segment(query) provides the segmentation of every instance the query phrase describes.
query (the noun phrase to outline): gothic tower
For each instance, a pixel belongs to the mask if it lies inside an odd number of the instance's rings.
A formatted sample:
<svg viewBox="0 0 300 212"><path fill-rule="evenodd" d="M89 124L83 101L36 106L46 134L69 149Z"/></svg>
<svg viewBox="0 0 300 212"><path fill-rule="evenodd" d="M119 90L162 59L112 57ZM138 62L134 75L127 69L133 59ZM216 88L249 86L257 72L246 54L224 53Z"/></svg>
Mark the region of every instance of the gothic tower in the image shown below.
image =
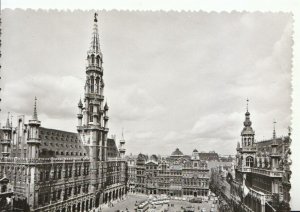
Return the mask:
<svg viewBox="0 0 300 212"><path fill-rule="evenodd" d="M244 125L243 129L241 133L241 142L242 144L238 151L239 151L239 156L240 158L238 159L239 165L239 170L241 174L242 172L242 183L244 188L247 183L246 182L246 175L251 172L251 168L254 167L254 163L256 158L256 145L254 142L254 137L255 133L253 129L252 128L252 123L250 119L250 113L248 109L248 104L249 100L247 98L247 105L246 109Z"/></svg>
<svg viewBox="0 0 300 212"><path fill-rule="evenodd" d="M102 65L103 61L103 57L101 52L99 39L97 13L95 13L93 30L91 44L87 54L86 79L84 90L84 103L82 103L80 99L78 106L79 112L77 116L78 120L78 125L77 130L86 149L91 162L90 168L92 192L95 192L101 185L101 173L97 172L97 170L101 170L101 161L106 161L107 147L107 138L108 130L107 126L108 118L107 113L108 109L108 105L104 103L103 88L104 90L103 69Z"/></svg>
<svg viewBox="0 0 300 212"><path fill-rule="evenodd" d="M34 108L33 113L33 115L31 120L29 120L28 127L28 138L27 142L28 148L28 154L27 152L28 157L33 159L39 157L39 147L41 143L39 135L39 128L41 124L42 123L38 120L37 111L37 107L36 103L37 99L35 98Z"/></svg>

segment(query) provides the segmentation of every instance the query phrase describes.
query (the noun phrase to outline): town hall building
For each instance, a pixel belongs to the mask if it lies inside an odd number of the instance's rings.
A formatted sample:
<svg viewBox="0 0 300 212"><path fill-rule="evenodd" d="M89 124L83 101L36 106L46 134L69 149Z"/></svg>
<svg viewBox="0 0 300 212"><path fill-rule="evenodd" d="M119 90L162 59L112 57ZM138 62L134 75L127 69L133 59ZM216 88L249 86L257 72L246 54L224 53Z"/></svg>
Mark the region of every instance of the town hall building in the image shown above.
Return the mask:
<svg viewBox="0 0 300 212"><path fill-rule="evenodd" d="M113 200L121 198L127 193L127 163L125 159L125 141L123 137L117 147L115 138L108 138L108 112L109 108L104 99L103 58L100 48L97 14L95 14L91 45L87 53L86 80L84 90L84 99L79 101L77 118L78 120L77 133L68 132L42 127L42 122L38 119L37 99L35 99L32 118L26 123L24 116L19 116L17 126L13 126L9 117L1 130L0 165L0 178L11 186L13 191L13 204L14 210L33 211L54 211L58 212L89 211Z"/></svg>

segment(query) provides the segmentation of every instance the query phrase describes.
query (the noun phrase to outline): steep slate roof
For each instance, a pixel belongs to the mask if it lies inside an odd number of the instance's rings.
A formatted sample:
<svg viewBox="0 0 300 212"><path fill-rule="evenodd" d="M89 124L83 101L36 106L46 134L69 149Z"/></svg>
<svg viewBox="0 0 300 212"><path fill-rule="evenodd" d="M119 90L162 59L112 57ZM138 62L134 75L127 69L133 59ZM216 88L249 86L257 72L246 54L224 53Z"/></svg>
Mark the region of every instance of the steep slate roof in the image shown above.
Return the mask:
<svg viewBox="0 0 300 212"><path fill-rule="evenodd" d="M118 150L117 146L115 142L115 139L109 138L107 140L107 157L117 157L118 155Z"/></svg>
<svg viewBox="0 0 300 212"><path fill-rule="evenodd" d="M63 131L54 129L50 129L41 127L40 130L41 145L40 148L41 153L40 154L41 157L75 157L86 156L87 152L83 146L83 145L78 134L76 133Z"/></svg>
<svg viewBox="0 0 300 212"><path fill-rule="evenodd" d="M275 141L272 139L267 140L261 141L256 143L256 145L258 152L271 152L271 144ZM280 137L276 138L276 143L278 144L277 148L277 152L282 154L283 146L287 146L289 141L289 137L287 136L285 137ZM286 147L285 149L287 149Z"/></svg>

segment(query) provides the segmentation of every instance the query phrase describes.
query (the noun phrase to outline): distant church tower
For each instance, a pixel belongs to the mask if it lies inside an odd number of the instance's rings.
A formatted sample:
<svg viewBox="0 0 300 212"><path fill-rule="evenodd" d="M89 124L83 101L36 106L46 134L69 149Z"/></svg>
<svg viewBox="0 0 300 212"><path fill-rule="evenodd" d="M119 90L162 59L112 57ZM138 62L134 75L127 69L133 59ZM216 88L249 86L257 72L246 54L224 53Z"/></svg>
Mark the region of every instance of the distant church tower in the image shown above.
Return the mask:
<svg viewBox="0 0 300 212"><path fill-rule="evenodd" d="M84 89L84 103L80 100L78 105L79 111L77 116L78 120L78 125L77 130L86 149L91 162L90 172L91 178L92 192L95 192L99 187L101 183L100 181L102 173L97 172L100 166L106 164L100 161L107 161L107 138L108 130L107 125L108 119L107 113L109 108L106 102L104 105L104 99L103 92L104 88L103 73L103 69L102 65L103 61L103 57L101 52L99 39L97 13L95 13L93 30L91 44L87 54L86 81Z"/></svg>

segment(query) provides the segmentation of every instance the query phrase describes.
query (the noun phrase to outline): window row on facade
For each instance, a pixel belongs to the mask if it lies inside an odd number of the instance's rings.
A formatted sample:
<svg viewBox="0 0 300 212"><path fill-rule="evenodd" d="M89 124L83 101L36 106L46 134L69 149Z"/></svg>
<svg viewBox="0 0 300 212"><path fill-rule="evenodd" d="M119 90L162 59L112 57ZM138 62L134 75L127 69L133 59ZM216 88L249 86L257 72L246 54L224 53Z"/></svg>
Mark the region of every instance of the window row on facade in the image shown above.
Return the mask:
<svg viewBox="0 0 300 212"><path fill-rule="evenodd" d="M39 175L40 179L38 180L41 182L52 180L55 180L62 179L62 177L67 178L77 177L81 176L85 176L89 175L89 166L87 165L79 165L75 166L75 168L73 171L73 165L66 165L64 170L63 171L63 167L58 167L54 168L52 176L50 177L51 170L40 170Z"/></svg>

